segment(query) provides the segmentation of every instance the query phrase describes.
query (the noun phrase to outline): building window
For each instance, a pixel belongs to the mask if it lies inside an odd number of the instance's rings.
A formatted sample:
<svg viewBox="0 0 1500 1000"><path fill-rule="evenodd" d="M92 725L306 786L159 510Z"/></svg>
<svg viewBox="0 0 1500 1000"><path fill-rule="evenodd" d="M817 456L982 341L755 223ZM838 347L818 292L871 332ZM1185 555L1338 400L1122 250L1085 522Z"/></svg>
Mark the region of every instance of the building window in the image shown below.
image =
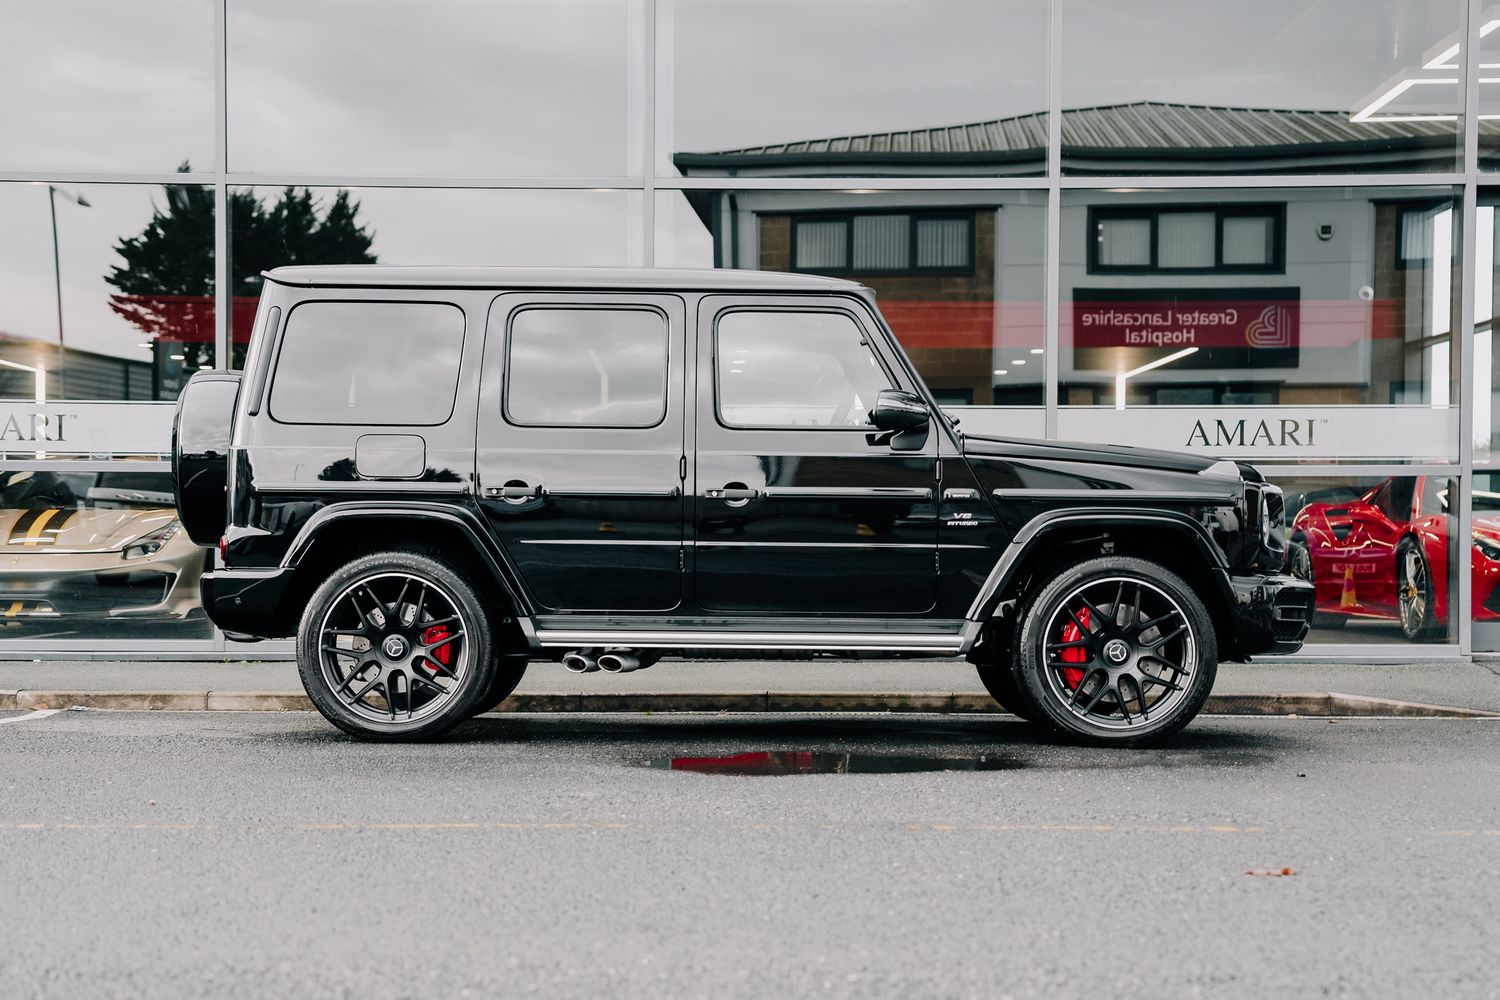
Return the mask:
<svg viewBox="0 0 1500 1000"><path fill-rule="evenodd" d="M1089 273L1171 273L1175 274L1280 273L1285 270L1285 205L1237 205L1233 206L1176 206L1168 208L1090 208L1088 216L1089 239Z"/></svg>
<svg viewBox="0 0 1500 1000"><path fill-rule="evenodd" d="M1432 266L1436 263L1446 263L1452 260L1453 202L1449 200L1401 208L1397 239L1397 266L1402 269ZM1435 246L1440 252L1434 253Z"/></svg>
<svg viewBox="0 0 1500 1000"><path fill-rule="evenodd" d="M968 274L973 272L973 217L971 213L882 213L876 214L803 216L793 219L792 270L819 273L884 274Z"/></svg>

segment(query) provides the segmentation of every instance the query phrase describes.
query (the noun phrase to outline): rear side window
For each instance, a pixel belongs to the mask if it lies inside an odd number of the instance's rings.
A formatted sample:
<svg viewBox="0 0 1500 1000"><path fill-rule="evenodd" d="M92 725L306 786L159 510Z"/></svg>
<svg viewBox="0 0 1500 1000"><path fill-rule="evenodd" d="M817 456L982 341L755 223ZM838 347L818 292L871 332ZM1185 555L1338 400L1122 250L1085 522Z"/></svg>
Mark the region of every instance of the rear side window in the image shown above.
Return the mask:
<svg viewBox="0 0 1500 1000"><path fill-rule="evenodd" d="M643 428L656 426L665 416L668 357L668 327L666 318L659 310L635 308L536 308L526 308L513 315L508 341L505 411L507 420L516 425Z"/></svg>
<svg viewBox="0 0 1500 1000"><path fill-rule="evenodd" d="M453 412L464 334L464 314L457 306L445 303L399 302L309 302L294 307L287 320L270 392L271 417L284 423L419 425L444 424Z"/></svg>

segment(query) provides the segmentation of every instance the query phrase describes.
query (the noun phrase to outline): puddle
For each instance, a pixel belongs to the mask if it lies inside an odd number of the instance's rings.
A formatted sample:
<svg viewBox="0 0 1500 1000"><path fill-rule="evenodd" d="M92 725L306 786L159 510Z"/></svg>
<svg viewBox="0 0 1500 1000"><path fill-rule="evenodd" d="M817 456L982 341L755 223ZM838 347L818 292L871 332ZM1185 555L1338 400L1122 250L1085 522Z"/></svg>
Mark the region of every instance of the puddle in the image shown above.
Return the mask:
<svg viewBox="0 0 1500 1000"><path fill-rule="evenodd" d="M734 776L771 776L817 774L888 774L918 772L985 771L1013 769L1024 766L1020 761L996 755L962 756L857 754L811 751L771 751L705 757L683 756L663 756L651 759L643 765L650 768Z"/></svg>

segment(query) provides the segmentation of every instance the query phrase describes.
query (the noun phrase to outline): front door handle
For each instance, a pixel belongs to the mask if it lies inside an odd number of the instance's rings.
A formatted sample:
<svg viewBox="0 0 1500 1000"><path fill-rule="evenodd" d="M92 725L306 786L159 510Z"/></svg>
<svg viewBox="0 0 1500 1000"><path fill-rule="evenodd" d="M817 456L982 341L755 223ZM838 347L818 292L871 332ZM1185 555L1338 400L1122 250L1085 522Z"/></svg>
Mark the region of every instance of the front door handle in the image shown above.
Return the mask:
<svg viewBox="0 0 1500 1000"><path fill-rule="evenodd" d="M759 490L752 488L748 488L744 483L731 483L721 488L705 490L705 498L722 500L733 506L743 506L750 500L759 496Z"/></svg>

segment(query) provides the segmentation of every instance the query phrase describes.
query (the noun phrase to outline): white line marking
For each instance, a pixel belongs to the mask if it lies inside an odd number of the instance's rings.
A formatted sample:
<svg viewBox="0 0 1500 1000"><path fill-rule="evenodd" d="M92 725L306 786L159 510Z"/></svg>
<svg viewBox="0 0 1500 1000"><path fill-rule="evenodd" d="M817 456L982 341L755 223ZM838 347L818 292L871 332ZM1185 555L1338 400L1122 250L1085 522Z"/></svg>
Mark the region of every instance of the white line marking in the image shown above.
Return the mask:
<svg viewBox="0 0 1500 1000"><path fill-rule="evenodd" d="M27 714L8 718L0 719L0 725L11 723L33 720L46 717L64 711L63 709L41 709L32 711Z"/></svg>

